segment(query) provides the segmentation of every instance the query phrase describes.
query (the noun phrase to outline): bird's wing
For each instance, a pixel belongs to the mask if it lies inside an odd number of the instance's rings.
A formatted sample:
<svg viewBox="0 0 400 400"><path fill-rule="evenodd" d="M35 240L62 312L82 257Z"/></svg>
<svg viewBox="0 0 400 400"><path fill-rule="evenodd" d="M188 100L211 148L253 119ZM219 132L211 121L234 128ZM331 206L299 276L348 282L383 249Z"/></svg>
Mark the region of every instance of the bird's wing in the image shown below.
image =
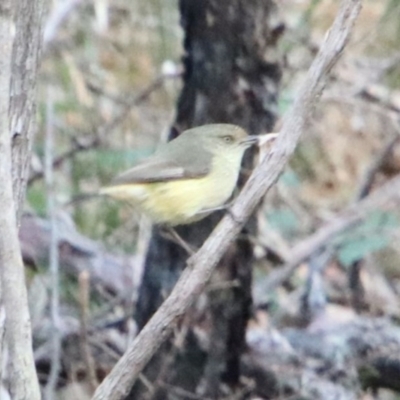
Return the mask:
<svg viewBox="0 0 400 400"><path fill-rule="evenodd" d="M150 157L139 164L114 178L111 184L112 186L136 183L152 183L183 179L198 178L205 176L209 171L209 163L196 163L196 160L192 160L192 163L187 167L183 166L187 163L180 163L179 160L172 161L163 159Z"/></svg>

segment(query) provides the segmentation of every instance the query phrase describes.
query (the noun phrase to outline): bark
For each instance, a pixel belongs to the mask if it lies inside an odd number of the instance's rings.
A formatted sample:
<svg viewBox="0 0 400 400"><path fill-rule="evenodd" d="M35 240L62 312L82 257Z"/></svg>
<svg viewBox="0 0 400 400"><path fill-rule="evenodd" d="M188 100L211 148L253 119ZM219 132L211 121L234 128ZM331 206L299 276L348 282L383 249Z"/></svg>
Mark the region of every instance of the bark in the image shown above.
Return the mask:
<svg viewBox="0 0 400 400"><path fill-rule="evenodd" d="M33 138L37 129L36 112L36 81L41 52L43 31L44 0L17 0L15 4L15 34L12 57L12 62L10 114L10 129L12 140L12 168L13 190L16 207L18 224L22 214L23 204L28 178Z"/></svg>
<svg viewBox="0 0 400 400"><path fill-rule="evenodd" d="M177 115L172 137L178 132L191 127L209 123L228 122L242 126L252 135L272 130L276 115L278 90L281 72L277 55L276 44L284 26L278 21L277 11L273 2L264 0L204 1L180 0L181 22L185 32L184 47L184 86L177 105ZM252 246L248 240L242 239L231 246L220 266L214 281L219 285L229 282L236 282L229 288L212 291L207 300L207 309L197 313L199 319L206 319L211 324L210 339L211 347L205 352L198 344L195 336L191 332L179 353L170 342L155 358L145 372L150 381L161 380L194 392L201 380L204 394L216 396L222 380L232 386L238 383L240 372L240 356L244 348L244 335L251 308L251 286ZM147 259L145 273L138 304L137 316L138 326L142 328L172 288L186 264L187 252L165 238L155 228ZM222 216L218 213L196 224L178 229L179 235L193 247L199 248ZM255 221L250 221L244 233L255 232ZM244 163L245 168L251 168L252 156L248 153ZM159 389L153 398L165 398L164 389ZM190 333L196 320L192 320L188 327ZM170 372L175 371L174 378Z"/></svg>
<svg viewBox="0 0 400 400"><path fill-rule="evenodd" d="M23 265L18 237L17 227L23 199L29 158L30 144L34 127L35 109L34 111L35 95L34 91L41 38L41 29L42 3L39 1L21 0L16 2L3 1L0 7L0 45L1 51L0 70L0 202L3 211L0 215L0 270L1 302L5 312L5 344L8 350L8 360L7 371L9 391L13 399L40 399L40 393L32 351L31 330Z"/></svg>

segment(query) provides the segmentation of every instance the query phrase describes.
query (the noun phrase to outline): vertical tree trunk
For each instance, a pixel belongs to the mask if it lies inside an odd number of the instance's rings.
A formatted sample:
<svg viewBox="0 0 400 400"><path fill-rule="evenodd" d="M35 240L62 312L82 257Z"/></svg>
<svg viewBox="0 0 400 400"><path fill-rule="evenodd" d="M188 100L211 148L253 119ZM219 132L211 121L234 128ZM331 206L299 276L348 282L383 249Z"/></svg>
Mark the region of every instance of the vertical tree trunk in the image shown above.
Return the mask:
<svg viewBox="0 0 400 400"><path fill-rule="evenodd" d="M0 349L7 347L8 353L7 375L11 397L16 400L40 400L40 391L33 358L31 332L23 265L18 238L18 221L21 213L29 164L31 142L35 124L35 87L41 38L41 23L43 7L43 0L3 0L0 5L0 47L1 51L0 66L0 202L2 209L0 216L0 306L5 310L5 343L0 343Z"/></svg>
<svg viewBox="0 0 400 400"><path fill-rule="evenodd" d="M281 74L275 45L283 30L273 0L180 0L181 21L185 33L184 46L184 86L178 102L175 129L171 133L171 138L179 131L206 123L227 122L242 126L253 135L272 130L276 115L278 90ZM196 318L190 318L188 332L183 346L176 350L170 342L163 348L146 369L145 374L150 381L164 381L191 391L197 390L207 396L218 397L221 382L228 383L231 387L238 383L240 372L240 356L244 346L245 330L251 307L252 247L248 240L240 239L232 246L222 261L215 282L235 282L225 289L213 290L207 299L207 311L200 313L210 326L208 349L202 349L190 327ZM137 318L140 329L145 324L171 289L186 264L187 254L183 249L160 235L158 229L154 229L138 303ZM221 213L215 213L208 218L195 224L177 228L178 233L193 247L199 247L204 241L220 218ZM166 393L156 384L153 398L166 399ZM130 398L141 398L139 385L135 386ZM245 167L251 167L252 157L249 153L244 161ZM246 226L247 231L255 232L255 221Z"/></svg>
<svg viewBox="0 0 400 400"><path fill-rule="evenodd" d="M12 140L12 168L13 190L16 207L18 224L21 216L29 171L33 138L37 129L36 112L36 87L37 75L42 47L43 23L45 0L13 0L15 11L15 34L12 57L11 96L9 113L10 119L10 129Z"/></svg>

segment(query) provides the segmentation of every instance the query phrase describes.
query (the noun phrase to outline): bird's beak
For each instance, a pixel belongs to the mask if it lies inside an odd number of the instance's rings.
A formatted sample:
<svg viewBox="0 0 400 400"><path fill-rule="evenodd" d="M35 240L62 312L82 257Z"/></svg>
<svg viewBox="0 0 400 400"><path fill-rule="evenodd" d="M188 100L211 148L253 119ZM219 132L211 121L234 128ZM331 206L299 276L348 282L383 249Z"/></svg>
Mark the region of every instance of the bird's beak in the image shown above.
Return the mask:
<svg viewBox="0 0 400 400"><path fill-rule="evenodd" d="M261 147L267 143L276 139L278 135L277 133L266 133L268 134L254 135L250 135L245 138L241 141L241 144L248 146L250 146L254 144L256 144Z"/></svg>
<svg viewBox="0 0 400 400"><path fill-rule="evenodd" d="M240 144L245 146L248 147L252 146L254 144L258 143L258 136L254 135L250 135L240 141Z"/></svg>

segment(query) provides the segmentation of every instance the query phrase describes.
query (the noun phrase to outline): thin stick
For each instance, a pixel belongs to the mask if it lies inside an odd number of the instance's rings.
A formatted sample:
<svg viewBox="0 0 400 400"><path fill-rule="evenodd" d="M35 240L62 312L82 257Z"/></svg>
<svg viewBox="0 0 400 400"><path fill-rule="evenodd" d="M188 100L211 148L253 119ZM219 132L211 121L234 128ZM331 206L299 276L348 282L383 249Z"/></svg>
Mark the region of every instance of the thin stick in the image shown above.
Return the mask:
<svg viewBox="0 0 400 400"><path fill-rule="evenodd" d="M263 160L250 177L231 210L235 217L225 216L197 253L188 260L188 266L183 272L173 291L131 344L126 352L95 392L93 400L120 400L126 396L142 370L161 344L166 339L177 322L204 289L218 262L230 244L239 233L241 229L261 199L277 179L295 148L300 136L305 130L308 116L313 109L314 103L321 93L324 77L336 62L348 40L351 30L361 8L361 0L344 0L333 24L317 56L312 65L290 112L286 118L272 154Z"/></svg>
<svg viewBox="0 0 400 400"><path fill-rule="evenodd" d="M374 181L376 174L381 167L392 152L395 146L399 142L400 135L397 129L396 132L390 137L382 148L375 157L371 163L366 170L362 177L361 182L356 192L355 197L355 202L366 197L370 191Z"/></svg>
<svg viewBox="0 0 400 400"><path fill-rule="evenodd" d="M45 50L54 39L59 29L62 24L76 7L83 1L81 0L65 0L65 1L58 3L56 7L55 6L47 19L46 24L44 28L43 39L43 46Z"/></svg>
<svg viewBox="0 0 400 400"><path fill-rule="evenodd" d="M90 283L90 277L88 271L82 271L79 275L78 282L79 280L79 291L80 313L80 331L81 347L83 358L86 368L88 375L90 387L93 393L97 387L99 383L97 379L96 372L95 363L93 357L91 353L89 344L88 339L88 325L89 305Z"/></svg>
<svg viewBox="0 0 400 400"><path fill-rule="evenodd" d="M45 176L47 195L47 211L50 222L50 235L49 256L51 291L51 299L50 310L52 326L52 341L51 364L50 372L45 390L45 398L48 400L54 399L56 387L61 366L61 335L59 329L60 320L59 301L59 268L58 233L56 221L56 207L54 189L53 166L54 138L54 105L50 88L48 88L46 115L45 159Z"/></svg>

